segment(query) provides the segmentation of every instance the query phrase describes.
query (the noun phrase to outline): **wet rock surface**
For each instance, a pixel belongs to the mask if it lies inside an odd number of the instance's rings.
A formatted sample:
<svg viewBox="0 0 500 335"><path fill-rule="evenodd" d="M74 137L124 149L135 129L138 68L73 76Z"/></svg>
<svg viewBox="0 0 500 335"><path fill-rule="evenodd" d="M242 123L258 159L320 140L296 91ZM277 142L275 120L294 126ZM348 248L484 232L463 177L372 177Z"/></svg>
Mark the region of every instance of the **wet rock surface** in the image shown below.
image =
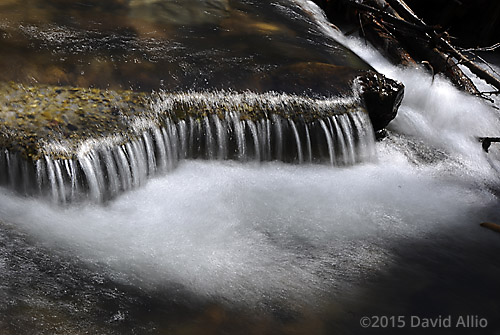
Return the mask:
<svg viewBox="0 0 500 335"><path fill-rule="evenodd" d="M271 4L224 0L210 1L108 1L104 2L84 1L30 1L0 1L0 81L33 84L111 89L130 89L148 92L152 90L182 91L225 90L264 92L271 90L290 94L294 93L314 97L334 97L348 92L355 77L372 68L355 54L322 32L309 18L302 8L293 2L281 1ZM293 71L299 71L300 81L292 81ZM330 66L326 73L321 71Z"/></svg>
<svg viewBox="0 0 500 335"><path fill-rule="evenodd" d="M371 121L375 130L380 130L384 128L396 117L398 109L403 99L404 93L404 85L396 81L375 72L368 72L364 75L360 76L359 80L359 84L361 88L361 95L367 110L369 113Z"/></svg>
<svg viewBox="0 0 500 335"><path fill-rule="evenodd" d="M55 141L61 141L68 146L59 154L63 156L65 152L70 157L74 155L76 147L86 140L105 136L125 134L127 138L133 135L128 129L127 116L143 114L147 100L144 94L127 91L116 92L103 90L53 86L28 86L12 83L0 85L2 96L0 103L0 146L12 152L19 152L26 158L34 160L40 159L45 152L43 147Z"/></svg>
<svg viewBox="0 0 500 335"><path fill-rule="evenodd" d="M92 171L111 164L102 160L114 150L112 174L118 169L139 181L162 165L161 160L176 161L180 158L283 160L288 162L325 161L333 165L355 163L369 151L357 147L371 136L372 126L364 123L364 114L368 113L376 130L385 127L394 117L402 95L402 85L376 73L367 63L321 30L298 3L287 1L257 4L230 0L193 1L75 1L0 1L0 132L0 168L10 171L0 178L2 183L23 184L23 175L39 184L62 185L70 180L72 193L76 184L71 174L87 169L80 160L88 160L87 180L81 187L91 189ZM370 129L357 129L362 124ZM46 173L45 181L39 176ZM121 189L130 188L122 183Z"/></svg>
<svg viewBox="0 0 500 335"><path fill-rule="evenodd" d="M335 115L365 110L354 91L350 97L320 100L274 93L266 94L226 92L178 93L161 93L149 94L124 90L119 91L43 85L29 86L12 82L7 84L0 84L2 95L0 103L0 147L20 154L24 157L35 161L47 155L53 158L71 159L77 156L82 146L86 141L112 137L115 145L120 145L136 139L143 130L156 126L164 128L167 122L177 123L182 121L199 120L209 117L216 117L222 121L230 118L233 113L239 122L247 120L255 122L275 117L309 123ZM205 128L202 133L207 136Z"/></svg>
<svg viewBox="0 0 500 335"><path fill-rule="evenodd" d="M360 103L354 86L352 96L333 99L315 99L273 92L267 93L206 92L174 93L159 92L151 95L129 91L118 91L51 86L29 86L11 83L3 86L5 100L0 105L1 133L0 170L4 172L0 177L0 184L8 185L24 194L47 194L58 202L72 201L89 195L93 201L100 202L143 184L148 176L171 171L181 159L208 159L250 161L269 161L274 160L297 163L328 162L332 165L351 165L370 158L373 153L373 130L367 113Z"/></svg>

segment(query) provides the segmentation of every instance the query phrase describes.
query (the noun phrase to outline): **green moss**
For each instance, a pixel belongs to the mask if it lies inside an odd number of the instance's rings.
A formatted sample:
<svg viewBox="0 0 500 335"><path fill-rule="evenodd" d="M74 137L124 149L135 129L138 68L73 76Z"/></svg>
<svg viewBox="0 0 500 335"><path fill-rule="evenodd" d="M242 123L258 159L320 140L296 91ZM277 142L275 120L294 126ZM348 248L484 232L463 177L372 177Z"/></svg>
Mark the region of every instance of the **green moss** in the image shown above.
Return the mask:
<svg viewBox="0 0 500 335"><path fill-rule="evenodd" d="M296 121L309 122L335 114L343 113L362 108L357 101L331 105L332 110L318 109L313 100L301 98L289 98L280 102L274 102L275 96L258 96L233 93L210 93L198 95L168 94L160 96L126 90L118 91L87 88L52 86L41 85L27 86L10 82L0 84L0 148L4 148L20 153L25 157L34 160L39 159L45 155L49 155L55 159L73 157L78 153L79 148L85 141L108 137L113 137L120 145L142 135L133 126L135 120L142 117L160 126L165 124L166 119L171 119L175 122L189 118L202 123L205 117L216 114L221 120L227 119L228 113L236 112L242 120L255 120L268 119L272 114ZM155 99L167 99L169 103L164 108L170 109L159 114L150 106ZM59 152L52 150L54 143L63 143L64 149Z"/></svg>
<svg viewBox="0 0 500 335"><path fill-rule="evenodd" d="M35 160L47 153L44 148L46 143L68 140L75 148L82 142L88 139L120 134L125 135L134 135L128 131L131 116L144 113L148 100L146 94L129 91L123 91L119 92L71 87L47 86L27 86L10 82L11 83L0 83L0 133L0 147L19 152L24 156ZM58 153L49 153L57 158L61 158Z"/></svg>

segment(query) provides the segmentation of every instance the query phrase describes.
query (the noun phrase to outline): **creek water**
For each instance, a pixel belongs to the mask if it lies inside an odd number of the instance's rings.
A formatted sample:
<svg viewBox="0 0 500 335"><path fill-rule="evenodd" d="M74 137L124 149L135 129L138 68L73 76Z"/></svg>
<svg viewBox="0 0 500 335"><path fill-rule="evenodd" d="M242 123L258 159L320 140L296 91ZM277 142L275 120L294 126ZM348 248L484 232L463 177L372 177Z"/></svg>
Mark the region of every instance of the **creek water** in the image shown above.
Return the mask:
<svg viewBox="0 0 500 335"><path fill-rule="evenodd" d="M105 204L83 203L61 206L42 199L22 197L4 188L0 189L0 332L4 334L186 334L231 333L282 334L445 333L498 333L500 260L500 235L479 226L483 221L500 222L499 198L500 148L493 144L486 154L476 136L499 136L500 124L495 104L462 94L440 76L433 78L421 70L402 69L389 64L361 40L344 38L325 24L319 10L308 2L295 2L309 13L310 24L322 28L326 36L334 36L381 72L406 84L404 101L385 138L375 143L375 157L351 166L333 167L329 164L227 161L190 159L180 161L168 174L155 176L136 189L130 190ZM374 316L403 317L404 327L361 328L360 319ZM424 327L412 320L451 317L452 327ZM456 324L459 317L487 319L487 327L463 327Z"/></svg>

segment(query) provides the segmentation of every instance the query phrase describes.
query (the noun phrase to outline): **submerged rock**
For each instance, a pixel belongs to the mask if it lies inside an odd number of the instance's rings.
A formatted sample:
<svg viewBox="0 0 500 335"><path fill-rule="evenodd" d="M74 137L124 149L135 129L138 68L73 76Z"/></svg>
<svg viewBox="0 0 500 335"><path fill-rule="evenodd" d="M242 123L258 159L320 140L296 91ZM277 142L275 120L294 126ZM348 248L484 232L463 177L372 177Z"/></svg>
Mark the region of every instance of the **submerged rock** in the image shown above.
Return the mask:
<svg viewBox="0 0 500 335"><path fill-rule="evenodd" d="M383 128L394 117L402 96L403 86L377 73L354 53L323 33L296 2L281 0L274 3L219 0L170 2L152 0L70 1L12 0L0 4L0 76L0 183L8 184L26 193L49 191L53 198L62 201L78 198L77 194L87 194L99 201L141 184L147 176L173 168L178 160L188 158L254 160L280 160L288 162L322 162L333 165L349 165L368 159L373 153L373 131ZM22 10L27 6L32 9L33 15Z"/></svg>
<svg viewBox="0 0 500 335"><path fill-rule="evenodd" d="M215 92L163 93L148 94L141 92L104 90L42 85L30 86L14 83L0 84L0 91L2 95L0 102L0 147L21 153L24 157L36 160L46 155L56 158L70 158L76 155L83 142L112 136L116 138L121 137L124 143L137 137L141 130L140 124L162 127L168 122L180 123L190 120L198 121L206 117L216 117L223 122L237 114L237 120L256 122L275 117L296 122L310 123L336 115L365 111L356 95L331 99L316 99L276 93L240 93L224 91ZM61 151L57 152L47 149L56 147L55 143L61 143Z"/></svg>
<svg viewBox="0 0 500 335"><path fill-rule="evenodd" d="M269 91L327 98L349 93L353 80L365 71L374 70L351 51L323 33L316 23L293 1L280 0L274 3L219 0L202 1L192 0L187 1L121 0L103 1L13 0L0 3L0 81L21 83L29 85L41 84L121 90L128 89L149 92L153 90L184 91L226 90L264 92ZM331 68L345 69L340 74Z"/></svg>
<svg viewBox="0 0 500 335"><path fill-rule="evenodd" d="M29 86L12 83L0 85L3 98L0 104L0 183L8 184L26 194L47 193L55 200L63 202L89 196L98 202L142 184L148 176L169 171L182 159L188 158L252 160L257 161L278 160L299 163L325 162L334 165L348 165L369 159L373 156L374 133L368 115L353 84L352 96L326 99L315 99L273 92L265 93L209 92L171 93L159 92L151 95L129 91L118 91L50 86Z"/></svg>
<svg viewBox="0 0 500 335"><path fill-rule="evenodd" d="M81 143L92 138L96 139L106 136L123 136L127 138L132 136L127 118L133 115L141 115L148 101L144 93L125 91L118 92L95 89L39 85L35 86L12 83L0 83L0 90L2 97L0 101L0 147L19 154L28 159L37 160L48 154L55 158L70 158L74 156ZM57 152L51 152L46 149L55 143L64 143L64 148Z"/></svg>
<svg viewBox="0 0 500 335"><path fill-rule="evenodd" d="M206 0L202 1L192 0L173 1L151 0L130 0L128 3L130 17L136 17L144 20L179 25L189 25L218 24L224 18L228 16L230 8L228 0Z"/></svg>
<svg viewBox="0 0 500 335"><path fill-rule="evenodd" d="M402 96L402 89L401 85L374 72L368 72L354 80L350 94L328 99L318 99L278 93L239 93L227 91L191 93L161 93L149 94L127 90L119 91L43 85L30 86L14 83L0 83L0 148L19 153L27 159L37 160L46 155L56 159L77 157L82 144L87 141L113 137L115 144L123 144L141 135L136 124L146 124L164 128L167 122L179 123L215 116L223 122L235 114L239 121L251 121L256 123L276 117L287 120L309 124L338 115L357 112L368 113L376 130L383 128L394 116Z"/></svg>

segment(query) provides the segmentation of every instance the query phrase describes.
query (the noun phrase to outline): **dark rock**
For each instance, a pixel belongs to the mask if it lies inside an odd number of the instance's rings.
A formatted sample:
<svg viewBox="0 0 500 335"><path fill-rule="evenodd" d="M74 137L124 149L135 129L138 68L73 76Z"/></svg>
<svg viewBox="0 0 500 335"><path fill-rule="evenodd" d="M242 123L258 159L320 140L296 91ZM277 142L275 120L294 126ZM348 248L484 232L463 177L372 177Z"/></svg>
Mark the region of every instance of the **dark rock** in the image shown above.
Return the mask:
<svg viewBox="0 0 500 335"><path fill-rule="evenodd" d="M379 130L385 128L396 115L404 95L404 85L401 83L386 77L381 74L371 70L364 75L359 77L359 82L361 86L361 95L363 99L375 130Z"/></svg>

